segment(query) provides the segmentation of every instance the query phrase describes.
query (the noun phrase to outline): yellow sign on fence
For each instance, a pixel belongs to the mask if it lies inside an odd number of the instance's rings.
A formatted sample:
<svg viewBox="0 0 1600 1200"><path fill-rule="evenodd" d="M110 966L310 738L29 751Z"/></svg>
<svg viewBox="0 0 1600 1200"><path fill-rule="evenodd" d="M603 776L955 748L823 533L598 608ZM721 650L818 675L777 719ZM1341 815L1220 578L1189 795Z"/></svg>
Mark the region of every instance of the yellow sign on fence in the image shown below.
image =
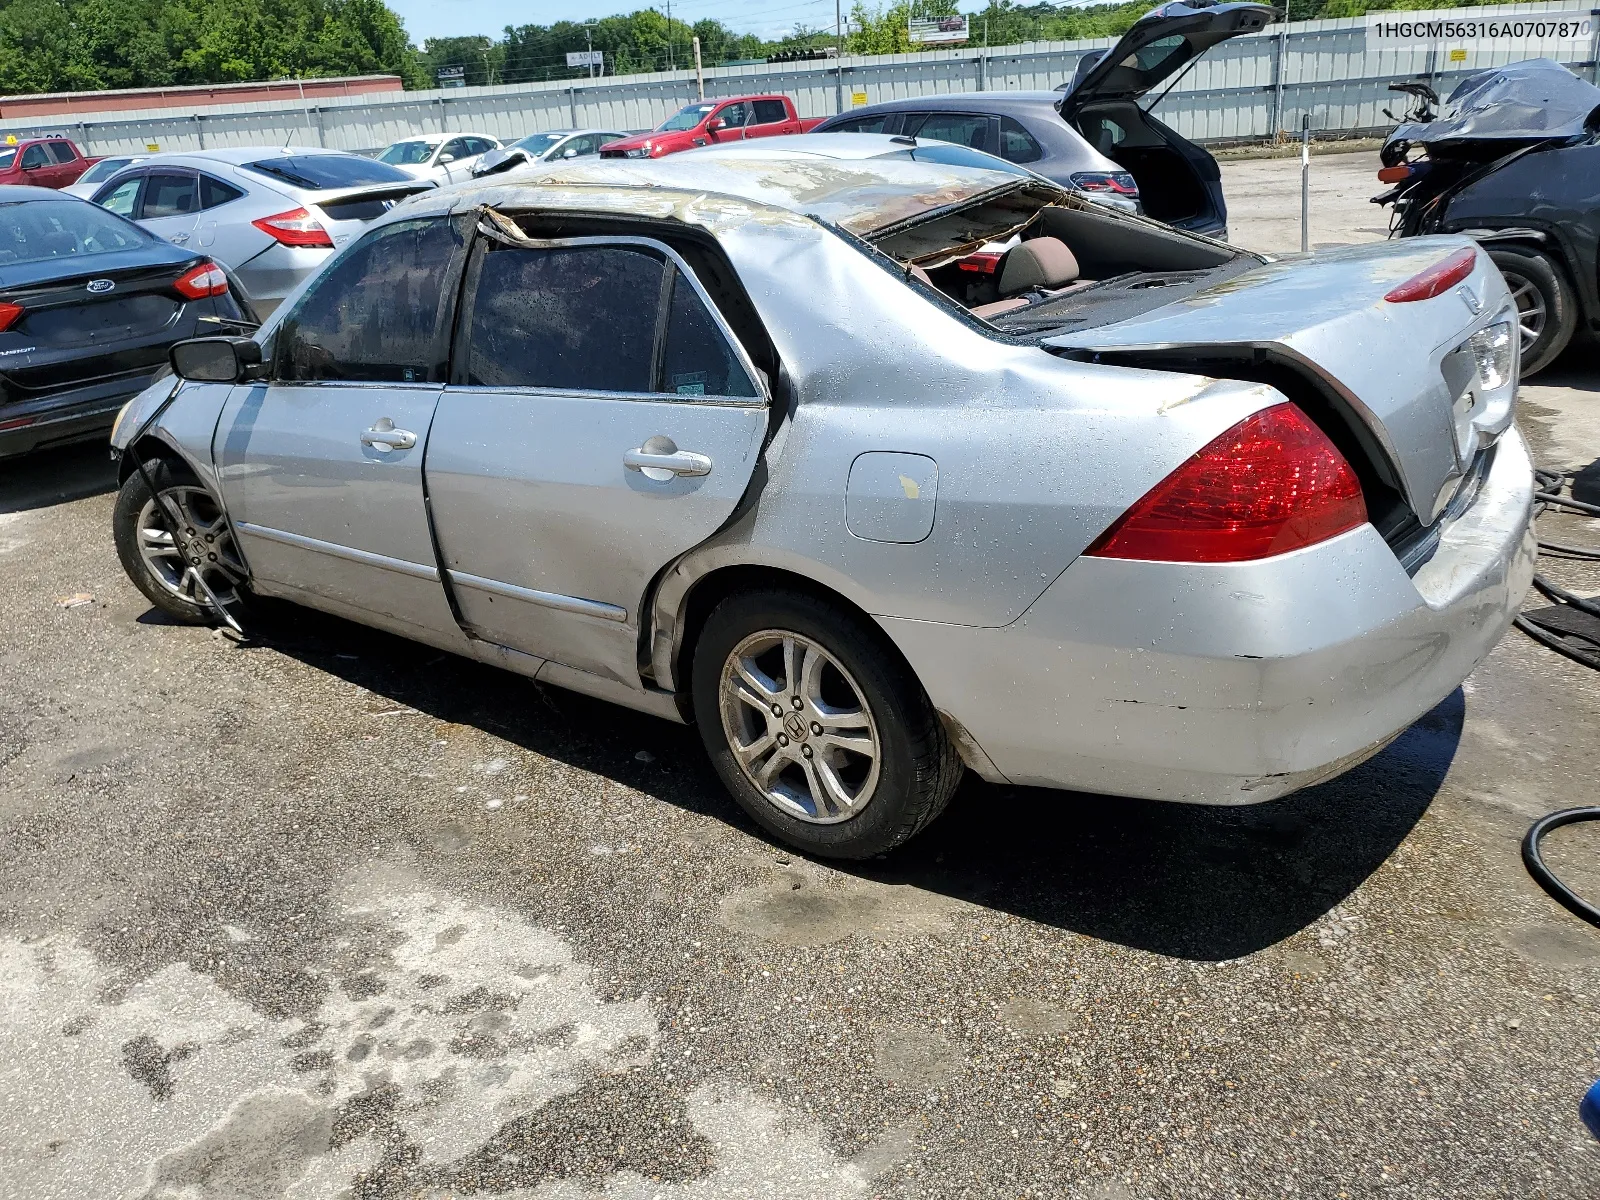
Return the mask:
<svg viewBox="0 0 1600 1200"><path fill-rule="evenodd" d="M1465 49L1458 48L1449 50L1448 55L1448 60L1453 63L1465 62L1468 53Z"/></svg>
<svg viewBox="0 0 1600 1200"><path fill-rule="evenodd" d="M865 106L868 102L868 97L866 91L853 91L851 97L852 107L860 107Z"/></svg>

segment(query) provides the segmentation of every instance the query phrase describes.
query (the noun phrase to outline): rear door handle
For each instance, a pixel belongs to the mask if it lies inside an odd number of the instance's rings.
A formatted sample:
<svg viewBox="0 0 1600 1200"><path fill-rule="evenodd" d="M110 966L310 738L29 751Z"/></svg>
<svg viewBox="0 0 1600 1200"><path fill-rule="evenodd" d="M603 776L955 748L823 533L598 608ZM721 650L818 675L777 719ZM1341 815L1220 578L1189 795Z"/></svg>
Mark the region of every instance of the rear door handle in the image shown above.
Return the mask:
<svg viewBox="0 0 1600 1200"><path fill-rule="evenodd" d="M669 437L651 437L643 446L626 451L623 456L623 464L627 469L639 471L648 478L661 481L677 476L706 476L712 471L713 463L709 456L696 452L679 450Z"/></svg>
<svg viewBox="0 0 1600 1200"><path fill-rule="evenodd" d="M363 445L386 450L409 449L416 445L417 437L413 432L395 427L391 419L386 417L375 422L374 426L364 431L360 436L360 440Z"/></svg>

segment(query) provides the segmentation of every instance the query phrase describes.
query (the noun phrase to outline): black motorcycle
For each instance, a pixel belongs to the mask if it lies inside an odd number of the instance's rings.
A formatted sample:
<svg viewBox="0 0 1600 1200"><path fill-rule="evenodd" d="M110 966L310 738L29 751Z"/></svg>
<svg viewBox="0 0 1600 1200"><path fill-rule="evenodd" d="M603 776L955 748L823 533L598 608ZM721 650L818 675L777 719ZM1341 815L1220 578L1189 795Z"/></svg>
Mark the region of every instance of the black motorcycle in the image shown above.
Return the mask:
<svg viewBox="0 0 1600 1200"><path fill-rule="evenodd" d="M1600 330L1600 289L1597 261L1600 244L1600 91L1559 64L1542 58L1478 73L1463 80L1440 108L1438 97L1426 83L1391 84L1391 90L1410 96L1411 104L1382 148L1379 181L1394 185L1372 202L1391 206L1390 237L1459 232L1478 240L1502 272L1515 299L1521 333L1523 378L1542 370L1562 352L1581 323Z"/></svg>

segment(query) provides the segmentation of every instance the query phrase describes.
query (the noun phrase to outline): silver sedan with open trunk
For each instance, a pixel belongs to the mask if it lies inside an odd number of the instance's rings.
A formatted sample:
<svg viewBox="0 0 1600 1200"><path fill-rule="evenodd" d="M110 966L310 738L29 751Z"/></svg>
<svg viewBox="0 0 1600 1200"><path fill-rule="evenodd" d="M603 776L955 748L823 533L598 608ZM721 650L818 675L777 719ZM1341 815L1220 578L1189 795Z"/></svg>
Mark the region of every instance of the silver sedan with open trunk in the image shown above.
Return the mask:
<svg viewBox="0 0 1600 1200"><path fill-rule="evenodd" d="M791 138L728 155L560 164L538 176L417 197L374 225L277 312L254 338L198 339L174 350L179 377L132 402L113 437L125 460L113 531L126 570L156 605L183 621L247 613L252 595L283 597L675 721L693 721L735 798L774 835L816 854L862 857L895 847L938 815L966 767L991 780L1222 805L1268 800L1360 762L1456 688L1507 628L1532 574L1531 464L1512 419L1517 346L1510 296L1491 264L1464 238L1417 239L1276 262L1088 202L1041 178L906 158L832 158Z"/></svg>

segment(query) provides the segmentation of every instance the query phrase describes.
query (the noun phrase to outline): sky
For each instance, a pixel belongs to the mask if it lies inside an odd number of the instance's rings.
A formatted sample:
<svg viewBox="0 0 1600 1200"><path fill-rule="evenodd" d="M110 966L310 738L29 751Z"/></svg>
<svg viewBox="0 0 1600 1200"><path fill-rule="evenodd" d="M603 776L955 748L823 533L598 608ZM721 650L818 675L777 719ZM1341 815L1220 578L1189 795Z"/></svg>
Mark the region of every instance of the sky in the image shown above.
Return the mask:
<svg viewBox="0 0 1600 1200"><path fill-rule="evenodd" d="M386 0L401 17L414 43L420 46L428 37L482 35L497 36L506 25L548 24L560 19L585 20L652 7L664 12L666 0L561 0L555 4L547 0L525 6L501 3L491 0ZM813 28L833 28L835 0L680 0L673 0L671 16L691 22L711 16L738 32L751 32L770 37L785 34L799 21ZM850 0L841 0L843 12L849 12Z"/></svg>

